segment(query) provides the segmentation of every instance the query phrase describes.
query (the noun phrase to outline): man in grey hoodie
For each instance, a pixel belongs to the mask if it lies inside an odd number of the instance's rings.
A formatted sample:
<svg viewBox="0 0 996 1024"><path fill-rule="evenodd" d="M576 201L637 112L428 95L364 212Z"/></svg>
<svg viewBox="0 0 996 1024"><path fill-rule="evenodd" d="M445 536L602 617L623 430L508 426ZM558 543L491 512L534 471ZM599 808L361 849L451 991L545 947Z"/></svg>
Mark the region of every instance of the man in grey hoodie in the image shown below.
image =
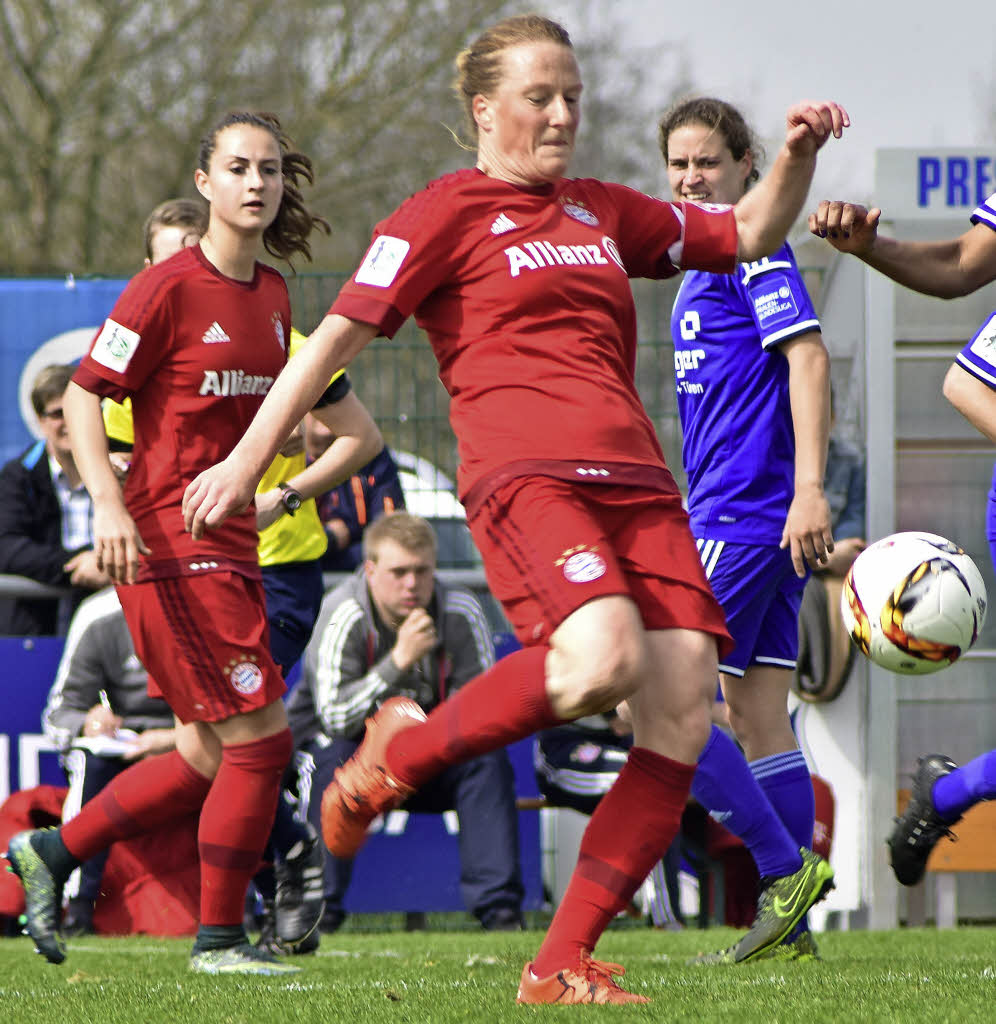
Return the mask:
<svg viewBox="0 0 996 1024"><path fill-rule="evenodd" d="M350 757L364 737L365 721L388 697L405 696L417 702L426 713L494 662L493 642L484 614L473 594L448 588L435 576L437 541L429 522L401 510L376 520L364 533L364 562L355 574L326 596L303 661L301 679L290 698L288 714L297 747L298 793L302 812L320 829L320 798L338 766ZM468 908L488 930L521 929L522 888L513 772L506 752L502 749L447 769L403 805L405 810L439 812L455 808L460 824L461 894ZM325 891L326 907L323 930L334 931L344 918L343 902L353 862L329 857L326 861Z"/></svg>

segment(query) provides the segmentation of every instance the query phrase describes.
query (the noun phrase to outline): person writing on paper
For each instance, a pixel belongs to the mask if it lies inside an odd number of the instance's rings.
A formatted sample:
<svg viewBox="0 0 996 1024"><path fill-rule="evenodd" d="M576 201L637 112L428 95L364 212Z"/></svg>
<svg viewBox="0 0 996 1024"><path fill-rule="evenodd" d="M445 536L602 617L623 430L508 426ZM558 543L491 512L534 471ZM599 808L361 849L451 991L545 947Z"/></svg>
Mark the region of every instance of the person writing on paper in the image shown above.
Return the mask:
<svg viewBox="0 0 996 1024"><path fill-rule="evenodd" d="M41 721L44 732L60 752L60 759L70 789L63 806L63 822L73 819L82 806L135 760L175 749L174 715L165 701L147 694L147 673L136 656L115 589L109 587L84 600L72 619L60 663ZM93 932L93 915L109 850L105 849L84 862L67 886L68 901L62 930L68 937Z"/></svg>

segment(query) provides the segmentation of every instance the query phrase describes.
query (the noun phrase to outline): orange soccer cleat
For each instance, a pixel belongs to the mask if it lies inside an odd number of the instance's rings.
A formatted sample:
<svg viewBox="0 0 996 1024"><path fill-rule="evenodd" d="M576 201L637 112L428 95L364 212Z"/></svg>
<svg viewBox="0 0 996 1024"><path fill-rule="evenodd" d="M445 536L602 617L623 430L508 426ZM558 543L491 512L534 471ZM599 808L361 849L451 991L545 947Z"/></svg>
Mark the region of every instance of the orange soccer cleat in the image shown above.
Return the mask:
<svg viewBox="0 0 996 1024"><path fill-rule="evenodd" d="M323 794L321 804L321 825L323 839L330 853L341 858L352 858L362 846L369 826L375 817L398 806L414 792L412 788L399 783L388 774L384 765L384 754L391 739L399 732L425 721L427 716L417 703L406 697L395 697L386 701L374 715L366 721L364 739L351 758L336 770L333 780Z"/></svg>
<svg viewBox="0 0 996 1024"><path fill-rule="evenodd" d="M615 981L613 976L625 974L624 968L617 964L597 961L584 952L578 970L566 969L545 978L534 978L529 963L524 967L516 1000L518 1004L647 1004L650 1000L646 997L625 991Z"/></svg>

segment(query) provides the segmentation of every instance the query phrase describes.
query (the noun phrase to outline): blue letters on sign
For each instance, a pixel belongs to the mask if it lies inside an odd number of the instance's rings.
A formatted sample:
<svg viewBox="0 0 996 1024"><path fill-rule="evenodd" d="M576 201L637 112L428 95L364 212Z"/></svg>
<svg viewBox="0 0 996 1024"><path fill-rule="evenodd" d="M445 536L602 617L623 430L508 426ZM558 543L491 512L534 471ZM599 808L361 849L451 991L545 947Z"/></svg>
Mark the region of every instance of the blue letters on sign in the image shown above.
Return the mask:
<svg viewBox="0 0 996 1024"><path fill-rule="evenodd" d="M996 188L992 156L973 157L958 155L943 156L922 156L918 158L917 185L918 205L922 208L943 205L954 210L969 212L986 200Z"/></svg>

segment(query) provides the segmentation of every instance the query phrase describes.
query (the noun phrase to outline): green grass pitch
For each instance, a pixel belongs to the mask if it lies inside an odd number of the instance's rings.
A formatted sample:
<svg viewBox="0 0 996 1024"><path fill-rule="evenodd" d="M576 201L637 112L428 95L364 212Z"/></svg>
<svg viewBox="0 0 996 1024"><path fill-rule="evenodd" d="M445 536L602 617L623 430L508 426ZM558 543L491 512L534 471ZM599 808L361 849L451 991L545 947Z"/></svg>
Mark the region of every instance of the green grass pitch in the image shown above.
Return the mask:
<svg viewBox="0 0 996 1024"><path fill-rule="evenodd" d="M505 1022L564 1018L564 1014L581 1014L586 1021L624 1018L636 1021L820 1024L824 1022L966 1023L993 1020L996 1004L996 927L967 927L952 931L833 932L820 937L822 963L764 962L737 967L687 967L687 957L729 944L737 934L729 929L667 933L634 926L612 927L599 945L598 956L626 965L625 987L651 997L651 1005L624 1007L518 1007L513 1000L523 963L536 951L542 931L497 935L467 930L439 930L435 923L429 932L362 932L353 928L324 938L318 954L294 959L303 969L297 976L278 978L205 977L188 972L190 940L141 937L72 939L66 963L56 967L41 960L27 938L0 940L0 1020L25 1024L282 1024L343 1021L358 1024L421 1024L425 1022Z"/></svg>

